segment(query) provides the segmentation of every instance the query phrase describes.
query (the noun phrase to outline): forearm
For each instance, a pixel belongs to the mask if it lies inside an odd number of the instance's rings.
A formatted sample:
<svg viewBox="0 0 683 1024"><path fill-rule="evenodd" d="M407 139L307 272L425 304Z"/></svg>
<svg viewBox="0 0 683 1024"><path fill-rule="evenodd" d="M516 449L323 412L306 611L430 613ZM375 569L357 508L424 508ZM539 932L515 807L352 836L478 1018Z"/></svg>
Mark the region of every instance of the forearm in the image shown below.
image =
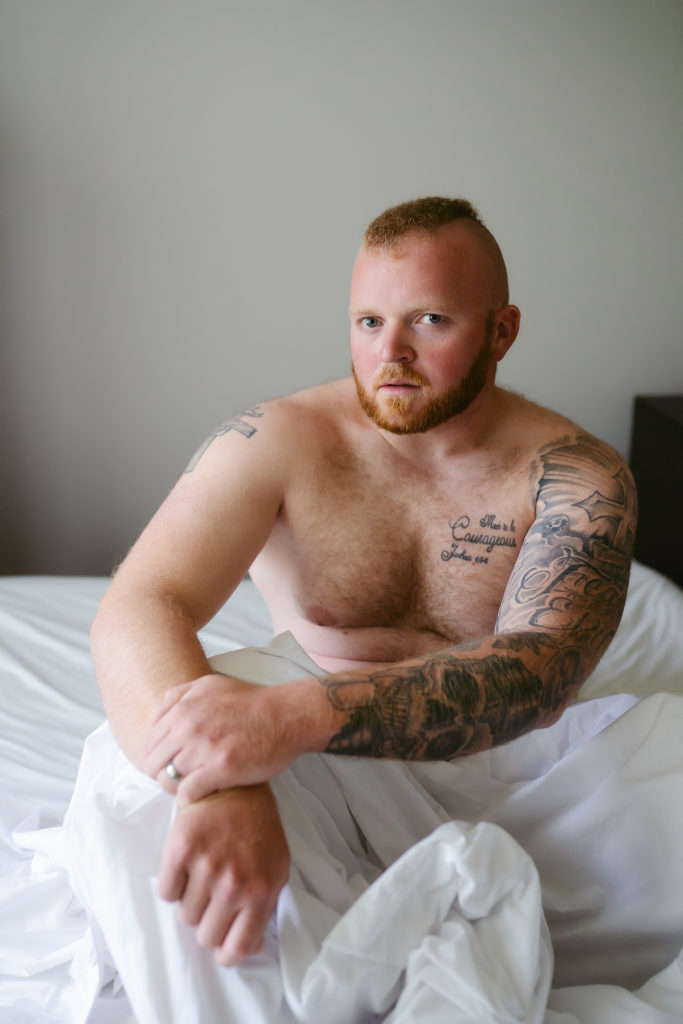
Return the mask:
<svg viewBox="0 0 683 1024"><path fill-rule="evenodd" d="M107 715L122 749L136 766L143 767L145 741L164 694L170 687L193 680L211 671L196 633L196 628L179 606L163 594L119 586L114 582L102 601L91 630L91 650L97 681Z"/></svg>
<svg viewBox="0 0 683 1024"><path fill-rule="evenodd" d="M440 760L487 749L555 721L578 688L588 665L578 647L545 633L531 631L496 635L429 655L400 662L268 686L255 686L233 679L210 676L193 684L153 727L147 764L148 773L157 778L171 757L183 776L176 797L183 804L234 786L249 786L269 780L305 753L319 752L410 760Z"/></svg>
<svg viewBox="0 0 683 1024"><path fill-rule="evenodd" d="M336 727L327 744L327 752L364 756L423 760L444 759L479 751L508 741L532 729L548 725L557 719L585 676L577 648L560 645L556 639L544 633L519 633L486 637L480 641L371 671L341 673L321 679L329 703L336 711Z"/></svg>

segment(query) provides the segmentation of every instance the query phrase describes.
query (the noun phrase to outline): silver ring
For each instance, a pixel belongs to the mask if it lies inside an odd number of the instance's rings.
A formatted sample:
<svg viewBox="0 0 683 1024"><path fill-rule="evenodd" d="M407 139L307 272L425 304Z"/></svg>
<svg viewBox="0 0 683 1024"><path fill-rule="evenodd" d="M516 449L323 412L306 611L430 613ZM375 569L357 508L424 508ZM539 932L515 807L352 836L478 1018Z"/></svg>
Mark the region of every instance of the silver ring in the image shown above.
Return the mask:
<svg viewBox="0 0 683 1024"><path fill-rule="evenodd" d="M177 783L183 778L182 773L180 773L171 759L165 767L165 773L172 782Z"/></svg>

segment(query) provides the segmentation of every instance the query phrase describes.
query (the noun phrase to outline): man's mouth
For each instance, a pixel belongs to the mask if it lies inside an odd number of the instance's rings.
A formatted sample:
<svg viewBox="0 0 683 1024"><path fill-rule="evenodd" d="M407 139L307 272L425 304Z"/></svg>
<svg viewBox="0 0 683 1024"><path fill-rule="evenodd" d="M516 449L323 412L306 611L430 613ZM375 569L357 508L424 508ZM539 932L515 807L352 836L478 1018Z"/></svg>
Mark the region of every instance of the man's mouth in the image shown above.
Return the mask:
<svg viewBox="0 0 683 1024"><path fill-rule="evenodd" d="M424 383L422 380L403 376L395 378L388 377L379 379L375 386L377 391L383 390L390 391L416 390L421 388Z"/></svg>
<svg viewBox="0 0 683 1024"><path fill-rule="evenodd" d="M424 388L427 382L417 374L401 368L398 371L386 368L378 376L374 384L374 390L376 394L393 395L407 397Z"/></svg>

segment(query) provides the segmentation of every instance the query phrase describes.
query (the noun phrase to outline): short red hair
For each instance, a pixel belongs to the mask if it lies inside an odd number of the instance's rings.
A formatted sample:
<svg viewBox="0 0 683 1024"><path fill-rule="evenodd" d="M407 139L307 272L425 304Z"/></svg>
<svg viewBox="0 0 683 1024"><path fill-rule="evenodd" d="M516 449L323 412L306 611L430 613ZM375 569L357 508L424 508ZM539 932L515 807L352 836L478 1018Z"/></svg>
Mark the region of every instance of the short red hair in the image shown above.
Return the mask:
<svg viewBox="0 0 683 1024"><path fill-rule="evenodd" d="M494 304L497 308L508 303L508 279L504 258L495 238L485 225L473 204L466 199L431 196L408 201L387 209L371 222L364 235L363 246L367 249L391 249L406 236L414 232L434 234L441 228L455 222L462 221L471 226L487 256L491 270L491 278L496 299Z"/></svg>
<svg viewBox="0 0 683 1024"><path fill-rule="evenodd" d="M432 196L408 201L387 209L372 221L365 232L363 243L368 248L378 248L392 245L396 240L413 231L435 232L438 228L457 220L466 219L484 227L483 222L474 206L467 199Z"/></svg>

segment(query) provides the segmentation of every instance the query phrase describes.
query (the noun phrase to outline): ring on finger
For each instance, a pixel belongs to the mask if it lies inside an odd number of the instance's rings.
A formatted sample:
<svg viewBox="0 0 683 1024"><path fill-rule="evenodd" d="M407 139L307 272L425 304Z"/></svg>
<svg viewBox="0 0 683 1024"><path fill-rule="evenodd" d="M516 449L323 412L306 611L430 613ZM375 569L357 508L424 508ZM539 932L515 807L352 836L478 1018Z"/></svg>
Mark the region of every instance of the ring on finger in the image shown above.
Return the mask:
<svg viewBox="0 0 683 1024"><path fill-rule="evenodd" d="M172 782L176 783L180 782L183 777L182 773L178 771L172 759L167 764L164 770L166 775Z"/></svg>

